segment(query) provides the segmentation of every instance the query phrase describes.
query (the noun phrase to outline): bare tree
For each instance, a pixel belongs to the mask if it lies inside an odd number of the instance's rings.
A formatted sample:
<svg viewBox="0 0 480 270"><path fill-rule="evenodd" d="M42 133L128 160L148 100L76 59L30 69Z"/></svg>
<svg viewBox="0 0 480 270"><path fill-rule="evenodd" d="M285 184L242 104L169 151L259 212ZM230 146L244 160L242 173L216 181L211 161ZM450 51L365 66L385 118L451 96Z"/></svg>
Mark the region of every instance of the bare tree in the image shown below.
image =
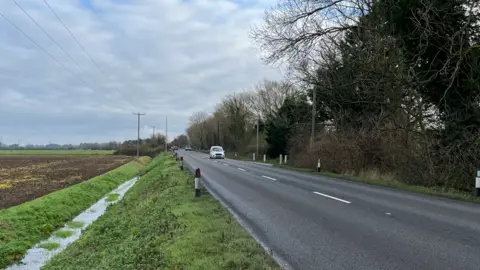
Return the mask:
<svg viewBox="0 0 480 270"><path fill-rule="evenodd" d="M315 60L324 45L336 40L343 35L344 31L351 29L359 24L359 18L369 12L375 0L292 0L279 3L276 7L266 12L264 18L264 24L259 27L254 27L252 31L252 37L266 53L265 61L268 63L274 63L280 61L286 61L289 63L298 63L306 59Z"/></svg>
<svg viewBox="0 0 480 270"><path fill-rule="evenodd" d="M205 140L206 130L206 125L205 123L209 116L206 112L196 112L194 113L193 113L189 120L189 127L187 130L188 135L191 140L191 143L202 149L204 149L207 144Z"/></svg>
<svg viewBox="0 0 480 270"><path fill-rule="evenodd" d="M265 118L274 113L280 108L284 101L287 96L295 94L299 90L292 84L286 81L273 81L265 79L253 87L250 91L246 92L244 97L249 108L255 115L255 120L258 118L265 120Z"/></svg>

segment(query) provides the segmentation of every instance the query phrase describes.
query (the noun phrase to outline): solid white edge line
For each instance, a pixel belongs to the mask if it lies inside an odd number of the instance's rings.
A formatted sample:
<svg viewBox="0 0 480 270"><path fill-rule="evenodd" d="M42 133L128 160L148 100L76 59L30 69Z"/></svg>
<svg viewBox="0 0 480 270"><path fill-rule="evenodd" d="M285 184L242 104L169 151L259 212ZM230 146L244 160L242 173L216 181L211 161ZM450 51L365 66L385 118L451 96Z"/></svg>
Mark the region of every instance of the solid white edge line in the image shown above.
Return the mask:
<svg viewBox="0 0 480 270"><path fill-rule="evenodd" d="M241 168L237 168L237 169L243 171L247 171L245 169Z"/></svg>
<svg viewBox="0 0 480 270"><path fill-rule="evenodd" d="M270 180L277 181L277 179L270 177L262 175L262 177Z"/></svg>
<svg viewBox="0 0 480 270"><path fill-rule="evenodd" d="M338 198L325 194L318 192L312 192L318 195L326 197L332 199L348 204L352 203L349 201L348 201Z"/></svg>

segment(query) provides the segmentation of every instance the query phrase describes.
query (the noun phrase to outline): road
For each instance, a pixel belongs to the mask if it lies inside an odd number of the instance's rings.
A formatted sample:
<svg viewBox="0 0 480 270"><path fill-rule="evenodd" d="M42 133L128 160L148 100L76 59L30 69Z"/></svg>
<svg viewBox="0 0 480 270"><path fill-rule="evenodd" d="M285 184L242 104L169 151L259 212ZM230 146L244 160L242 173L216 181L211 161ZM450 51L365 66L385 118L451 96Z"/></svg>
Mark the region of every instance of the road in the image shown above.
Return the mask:
<svg viewBox="0 0 480 270"><path fill-rule="evenodd" d="M480 205L466 203L357 183L248 162L228 159L222 160L210 160L207 153L178 151L190 168L201 168L203 182L241 221L260 242L265 244L285 265L285 269L436 269L480 269Z"/></svg>

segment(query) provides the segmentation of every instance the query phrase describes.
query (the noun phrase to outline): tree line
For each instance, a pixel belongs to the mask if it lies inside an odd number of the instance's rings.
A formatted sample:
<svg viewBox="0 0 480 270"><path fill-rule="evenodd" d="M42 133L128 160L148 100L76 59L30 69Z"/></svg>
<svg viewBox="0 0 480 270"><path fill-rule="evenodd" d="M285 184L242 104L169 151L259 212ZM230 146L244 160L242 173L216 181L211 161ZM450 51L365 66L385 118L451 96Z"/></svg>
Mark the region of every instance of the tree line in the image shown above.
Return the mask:
<svg viewBox="0 0 480 270"><path fill-rule="evenodd" d="M319 157L325 169L333 172L358 174L369 171L392 175L398 180L411 184L468 190L472 189L476 169L480 161L480 3L473 0L292 0L282 2L265 13L264 22L252 29L252 38L266 54L265 62L269 64L283 63L288 66L288 77L282 82L264 81L251 90L226 96L213 113L198 112L191 116L187 133L192 145L202 149L214 144L221 144L231 151L250 153L256 152L256 126L258 122L261 153L266 153L272 158L282 154L289 154L291 162L300 167L312 167Z"/></svg>
<svg viewBox="0 0 480 270"><path fill-rule="evenodd" d="M216 107L213 113L197 112L190 117L187 133L191 145L195 148L207 150L211 145L221 145L229 152L236 152L240 154L255 153L257 149L257 124L259 137L258 150L260 154L267 154L271 157L275 157L282 153L287 153L288 131L291 125L300 124L307 119L300 108L308 114L310 106L306 94L295 86L285 81L283 82L264 80L258 84L252 89L226 96Z"/></svg>
<svg viewBox="0 0 480 270"><path fill-rule="evenodd" d="M44 145L35 144L37 145L29 144L22 146L15 144L8 145L0 143L0 150L113 150L115 155L126 155L135 156L137 149L137 140L127 140L122 142L112 141L104 143L91 143L69 144L63 144L63 145L52 143ZM156 134L148 138L140 139L139 144L140 155L153 157L157 155L161 152L165 151L165 143L166 139L164 135Z"/></svg>
<svg viewBox="0 0 480 270"><path fill-rule="evenodd" d="M0 149L9 150L78 150L76 149L85 150L114 150L119 148L123 142L111 141L110 142L100 143L91 143L69 144L59 144L55 143L43 144L28 144L24 145L16 144L11 144L7 145L0 142Z"/></svg>

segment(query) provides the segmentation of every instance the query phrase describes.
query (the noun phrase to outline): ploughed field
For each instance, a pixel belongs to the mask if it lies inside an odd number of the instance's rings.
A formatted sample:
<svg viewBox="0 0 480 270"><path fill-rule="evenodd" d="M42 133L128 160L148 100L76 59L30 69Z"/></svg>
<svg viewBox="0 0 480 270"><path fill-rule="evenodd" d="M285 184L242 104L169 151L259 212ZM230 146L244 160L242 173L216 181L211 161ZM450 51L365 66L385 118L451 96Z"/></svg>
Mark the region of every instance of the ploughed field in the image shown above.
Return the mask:
<svg viewBox="0 0 480 270"><path fill-rule="evenodd" d="M74 155L70 156L51 156L47 155L41 156L29 156L22 155L18 156L0 156L0 209L6 208L26 202L42 196L57 190L62 189L89 179L95 176L105 173L126 163L132 160L132 157L107 155L89 156Z"/></svg>

